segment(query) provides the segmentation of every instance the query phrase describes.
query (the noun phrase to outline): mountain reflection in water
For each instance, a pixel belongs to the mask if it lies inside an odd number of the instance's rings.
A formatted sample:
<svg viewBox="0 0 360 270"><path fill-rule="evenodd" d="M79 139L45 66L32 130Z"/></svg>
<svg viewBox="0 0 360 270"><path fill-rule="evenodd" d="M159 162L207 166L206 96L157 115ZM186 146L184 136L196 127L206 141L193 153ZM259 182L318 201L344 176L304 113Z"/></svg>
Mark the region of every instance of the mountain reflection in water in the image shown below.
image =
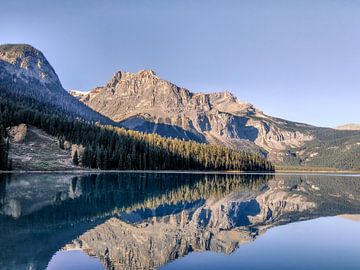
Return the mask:
<svg viewBox="0 0 360 270"><path fill-rule="evenodd" d="M157 268L195 251L210 251L227 254L234 252L239 246L252 241L272 227L298 221L344 214L360 214L360 177L315 175L276 175L230 174L154 173L131 173L69 174L41 174L30 173L26 174L0 174L0 269L46 269L53 256L61 250L81 249L88 254L96 257L106 269L150 269Z"/></svg>

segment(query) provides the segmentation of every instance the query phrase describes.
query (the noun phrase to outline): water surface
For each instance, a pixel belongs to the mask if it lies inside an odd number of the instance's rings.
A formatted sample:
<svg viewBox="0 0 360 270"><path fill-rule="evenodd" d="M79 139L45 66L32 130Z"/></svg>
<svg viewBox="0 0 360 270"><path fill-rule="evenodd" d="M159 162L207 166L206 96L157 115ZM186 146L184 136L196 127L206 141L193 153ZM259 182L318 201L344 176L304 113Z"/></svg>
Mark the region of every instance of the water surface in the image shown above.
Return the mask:
<svg viewBox="0 0 360 270"><path fill-rule="evenodd" d="M271 269L360 269L360 177L336 175L284 175L160 173L123 173L76 174L0 174L0 269L220 269Z"/></svg>

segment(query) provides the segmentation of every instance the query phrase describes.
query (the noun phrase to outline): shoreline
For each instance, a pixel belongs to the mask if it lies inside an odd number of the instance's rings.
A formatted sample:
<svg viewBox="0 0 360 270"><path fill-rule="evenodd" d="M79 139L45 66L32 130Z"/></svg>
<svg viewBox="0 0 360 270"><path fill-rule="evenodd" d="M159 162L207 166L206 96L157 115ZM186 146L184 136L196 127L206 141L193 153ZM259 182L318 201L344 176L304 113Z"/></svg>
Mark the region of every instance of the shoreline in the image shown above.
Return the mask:
<svg viewBox="0 0 360 270"><path fill-rule="evenodd" d="M142 173L175 174L245 174L254 175L258 174L263 175L267 174L268 175L295 175L299 174L314 175L339 175L356 176L360 176L360 171L334 170L276 170L272 172L264 171L212 171L172 170L100 170L94 169L96 170L54 170L34 171L20 170L4 171L0 171L0 174L32 174L30 173L39 174L51 174L55 173L72 174L80 174L97 173L95 174L104 173Z"/></svg>

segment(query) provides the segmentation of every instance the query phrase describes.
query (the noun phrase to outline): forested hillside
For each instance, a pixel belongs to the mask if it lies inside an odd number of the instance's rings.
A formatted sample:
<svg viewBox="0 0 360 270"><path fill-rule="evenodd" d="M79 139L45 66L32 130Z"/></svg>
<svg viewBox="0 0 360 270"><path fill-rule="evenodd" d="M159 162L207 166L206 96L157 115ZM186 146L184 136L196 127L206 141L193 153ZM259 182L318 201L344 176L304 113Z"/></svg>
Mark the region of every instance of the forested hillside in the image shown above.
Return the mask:
<svg viewBox="0 0 360 270"><path fill-rule="evenodd" d="M321 169L327 169L331 168L343 170L360 170L360 132L355 130L338 130L330 128L306 127L314 136L314 140L305 143L302 146L288 150L289 154L285 157L283 161L276 165L285 166L294 166L306 169L306 167L317 167ZM299 127L300 132L304 132L303 128Z"/></svg>
<svg viewBox="0 0 360 270"><path fill-rule="evenodd" d="M175 140L152 134L144 134L110 126L101 126L67 114L59 108L54 109L32 97L28 97L0 88L0 109L2 130L5 138L5 128L23 123L35 126L60 139L85 146L85 150L80 161L84 167L104 169L149 169L153 170L162 169L223 170L232 170L253 171L257 170L266 171L273 170L272 164L257 154L252 154L229 149L219 146L198 143L190 141ZM7 167L6 154L6 141L2 139L4 146L1 155L4 159L1 167Z"/></svg>

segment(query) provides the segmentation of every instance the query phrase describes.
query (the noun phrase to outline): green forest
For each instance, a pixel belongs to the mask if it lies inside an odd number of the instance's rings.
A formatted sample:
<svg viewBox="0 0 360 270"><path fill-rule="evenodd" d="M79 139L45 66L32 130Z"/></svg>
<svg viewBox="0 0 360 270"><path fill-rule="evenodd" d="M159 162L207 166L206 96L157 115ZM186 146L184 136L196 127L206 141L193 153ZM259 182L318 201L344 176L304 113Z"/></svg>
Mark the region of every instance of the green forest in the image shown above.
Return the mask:
<svg viewBox="0 0 360 270"><path fill-rule="evenodd" d="M59 108L53 109L45 103L41 103L36 99L2 89L0 91L0 170L9 169L11 162L8 158L9 146L5 128L23 123L37 127L56 137L61 141L65 140L86 147L82 156L78 161L77 152L74 161L85 167L107 170L113 169L130 170L228 170L251 171L273 171L274 167L269 161L257 154L238 151L218 146L162 137L155 134L145 134L110 125L104 126L97 123L86 121L76 116L67 114Z"/></svg>

